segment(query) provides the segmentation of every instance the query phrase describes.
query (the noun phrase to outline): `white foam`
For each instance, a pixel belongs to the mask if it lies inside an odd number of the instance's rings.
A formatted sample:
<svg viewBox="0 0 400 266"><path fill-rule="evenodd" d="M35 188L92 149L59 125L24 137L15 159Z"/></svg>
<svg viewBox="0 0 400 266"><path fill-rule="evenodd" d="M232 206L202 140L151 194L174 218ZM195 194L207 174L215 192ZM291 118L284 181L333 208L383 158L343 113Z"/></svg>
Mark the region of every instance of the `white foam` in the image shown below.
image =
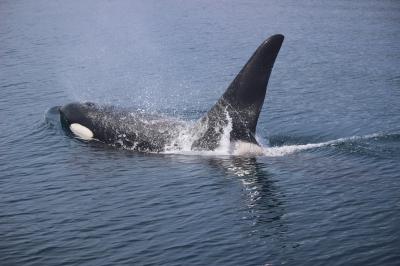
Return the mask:
<svg viewBox="0 0 400 266"><path fill-rule="evenodd" d="M261 146L251 143L239 141L238 141L234 143L234 147L233 154L236 155L250 155L257 156L264 155L264 148Z"/></svg>
<svg viewBox="0 0 400 266"><path fill-rule="evenodd" d="M231 142L230 139L230 135L233 126L232 119L227 111L225 111L227 124L222 129L222 134L217 148L212 151L200 150L192 150L193 143L201 137L207 130L208 123L207 122L191 124L186 124L186 126L182 126L174 139L165 147L165 151L162 153L173 154L195 155L208 156L221 156L240 155L247 156L251 155L256 156L263 155L263 149L261 146L251 143L239 141Z"/></svg>
<svg viewBox="0 0 400 266"><path fill-rule="evenodd" d="M225 111L226 117L228 123L227 124L223 129L223 131L219 145L216 149L215 152L219 154L222 154L231 153L232 145L230 139L230 134L232 130L232 119L229 115L229 114L226 109Z"/></svg>
<svg viewBox="0 0 400 266"><path fill-rule="evenodd" d="M237 141L232 143L229 139L230 133L232 129L232 124L230 120L227 121L230 121L223 131L220 144L214 151L201 151L191 150L192 143L196 138L198 133L198 129L186 128L180 132L178 137L179 141L174 142L176 146L170 145L165 153L190 155L213 156L229 156L233 155L238 156L257 156L276 157L280 157L307 150L328 146L333 146L341 143L363 139L368 139L381 136L379 133L362 136L354 136L327 141L326 142L302 144L296 145L287 145L275 147L271 147L264 145L260 146L252 143ZM197 133L195 137L193 130Z"/></svg>
<svg viewBox="0 0 400 266"><path fill-rule="evenodd" d="M278 157L287 155L292 154L296 152L322 147L331 144L331 141L328 142L311 144L297 145L291 145L276 147L263 147L263 155L270 157Z"/></svg>
<svg viewBox="0 0 400 266"><path fill-rule="evenodd" d="M287 155L295 153L301 151L328 146L332 145L332 146L337 144L356 140L373 138L381 135L377 133L376 134L372 134L363 136L353 136L345 138L341 138L334 140L319 143L315 143L295 145L289 145L277 147L263 147L264 150L263 155L270 157L278 157Z"/></svg>

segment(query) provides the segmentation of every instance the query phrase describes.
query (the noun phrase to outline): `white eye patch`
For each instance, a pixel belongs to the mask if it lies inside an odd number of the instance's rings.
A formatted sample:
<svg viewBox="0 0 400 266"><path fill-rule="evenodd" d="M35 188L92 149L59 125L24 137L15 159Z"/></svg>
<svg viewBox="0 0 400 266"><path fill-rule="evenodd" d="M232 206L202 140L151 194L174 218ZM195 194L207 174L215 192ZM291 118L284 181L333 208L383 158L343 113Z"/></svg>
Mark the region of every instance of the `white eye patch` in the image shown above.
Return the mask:
<svg viewBox="0 0 400 266"><path fill-rule="evenodd" d="M77 123L74 123L70 125L70 129L74 135L75 134L78 137L84 140L88 140L92 139L94 135L92 131L86 127L83 126Z"/></svg>

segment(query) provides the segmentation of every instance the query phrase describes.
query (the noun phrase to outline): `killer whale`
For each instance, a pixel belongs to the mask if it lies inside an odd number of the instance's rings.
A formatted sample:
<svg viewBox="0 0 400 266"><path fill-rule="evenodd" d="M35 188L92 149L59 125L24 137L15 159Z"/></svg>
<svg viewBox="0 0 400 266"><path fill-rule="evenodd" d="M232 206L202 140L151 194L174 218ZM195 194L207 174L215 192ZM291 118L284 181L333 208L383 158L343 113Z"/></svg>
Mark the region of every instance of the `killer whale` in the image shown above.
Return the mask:
<svg viewBox="0 0 400 266"><path fill-rule="evenodd" d="M264 101L271 71L284 39L284 35L276 34L265 40L256 50L217 102L191 129L191 150L215 150L219 145L222 137L229 131L229 138L231 142L239 141L258 145L255 135L257 123ZM117 146L122 146L136 151L149 152L161 152L170 147L177 144L176 140L185 127L183 122L175 119L170 119L163 116L152 115L141 113L134 113L127 109L87 102L82 103L77 102L64 105L60 109L60 119L64 129L81 139L88 140L95 140Z"/></svg>

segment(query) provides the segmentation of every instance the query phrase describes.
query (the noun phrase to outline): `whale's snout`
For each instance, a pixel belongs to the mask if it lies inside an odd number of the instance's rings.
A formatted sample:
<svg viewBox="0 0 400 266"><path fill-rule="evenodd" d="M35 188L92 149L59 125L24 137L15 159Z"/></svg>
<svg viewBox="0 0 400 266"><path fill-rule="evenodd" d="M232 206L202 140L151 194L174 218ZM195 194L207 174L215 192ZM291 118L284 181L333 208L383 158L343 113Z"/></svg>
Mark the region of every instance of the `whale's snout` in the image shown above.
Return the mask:
<svg viewBox="0 0 400 266"><path fill-rule="evenodd" d="M93 138L94 134L90 128L94 127L93 126L89 117L90 113L90 110L94 108L95 104L89 102L85 103L70 103L63 106L59 109L60 115L60 119L63 126L70 131L76 136L80 138L85 140L89 140Z"/></svg>

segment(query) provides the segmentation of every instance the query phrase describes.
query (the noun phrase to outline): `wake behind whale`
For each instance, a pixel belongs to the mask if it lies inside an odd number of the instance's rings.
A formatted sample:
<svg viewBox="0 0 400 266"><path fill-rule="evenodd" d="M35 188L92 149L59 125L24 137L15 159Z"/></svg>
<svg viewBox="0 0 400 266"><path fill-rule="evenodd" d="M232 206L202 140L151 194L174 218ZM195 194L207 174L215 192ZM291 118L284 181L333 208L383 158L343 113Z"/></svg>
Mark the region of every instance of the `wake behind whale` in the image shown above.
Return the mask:
<svg viewBox="0 0 400 266"><path fill-rule="evenodd" d="M274 63L284 39L283 35L278 34L272 36L263 42L257 49L214 106L198 122L190 123L163 116L132 112L126 109L86 102L82 103L71 103L63 106L59 109L61 122L65 129L77 137L86 140L96 140L111 145L142 152L167 152L180 150L185 151L211 151L216 152L227 147L240 153L262 153L262 149L256 139L256 127L266 94L267 86Z"/></svg>

